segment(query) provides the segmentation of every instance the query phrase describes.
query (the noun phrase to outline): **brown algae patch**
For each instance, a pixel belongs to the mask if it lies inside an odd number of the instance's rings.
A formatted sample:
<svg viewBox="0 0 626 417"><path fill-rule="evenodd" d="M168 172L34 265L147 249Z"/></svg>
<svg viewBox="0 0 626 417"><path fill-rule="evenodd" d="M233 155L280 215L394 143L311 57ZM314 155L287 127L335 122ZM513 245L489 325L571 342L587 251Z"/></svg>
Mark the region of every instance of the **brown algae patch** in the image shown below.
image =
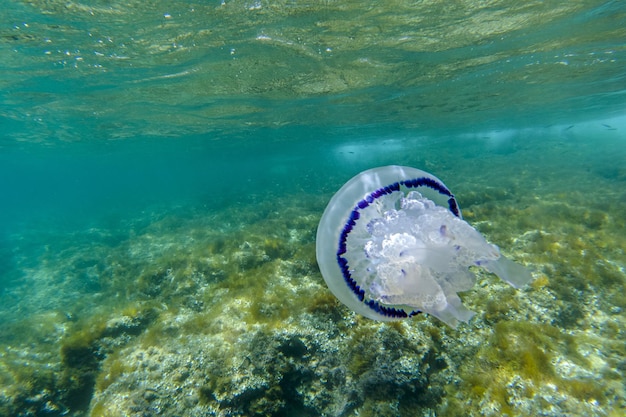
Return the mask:
<svg viewBox="0 0 626 417"><path fill-rule="evenodd" d="M608 390L595 379L592 373L577 377L563 375L563 362L567 362L568 366L583 369L590 368L590 363L579 351L575 337L565 333L557 328L549 325L522 322L502 321L496 325L492 336L478 351L474 358L475 364L461 366L460 373L464 385L471 395L463 402L471 404L487 416L502 413L510 415L523 415L524 410L538 407L543 402L554 402L550 399L556 395L567 399L564 412L571 406L580 410L606 404ZM459 401L458 397L451 395L452 401Z"/></svg>

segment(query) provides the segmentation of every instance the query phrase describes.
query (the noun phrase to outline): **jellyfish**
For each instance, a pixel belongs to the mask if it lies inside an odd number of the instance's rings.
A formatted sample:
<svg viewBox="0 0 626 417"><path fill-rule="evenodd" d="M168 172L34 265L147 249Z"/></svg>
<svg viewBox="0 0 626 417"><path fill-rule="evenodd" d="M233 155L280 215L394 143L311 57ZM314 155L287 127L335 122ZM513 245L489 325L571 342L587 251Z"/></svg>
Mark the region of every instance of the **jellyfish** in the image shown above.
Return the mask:
<svg viewBox="0 0 626 417"><path fill-rule="evenodd" d="M317 230L316 247L317 260L324 279L332 293L344 304L357 313L375 320L388 321L405 319L423 312L434 316L455 329L460 322L468 322L474 314L463 305L458 293L473 288L476 278L470 267L475 266L495 274L515 288L519 288L531 281L532 276L526 268L504 257L497 246L489 243L481 234L464 220L456 198L441 180L429 173L415 168L400 166L384 166L365 171L352 178L332 197L322 216Z"/></svg>

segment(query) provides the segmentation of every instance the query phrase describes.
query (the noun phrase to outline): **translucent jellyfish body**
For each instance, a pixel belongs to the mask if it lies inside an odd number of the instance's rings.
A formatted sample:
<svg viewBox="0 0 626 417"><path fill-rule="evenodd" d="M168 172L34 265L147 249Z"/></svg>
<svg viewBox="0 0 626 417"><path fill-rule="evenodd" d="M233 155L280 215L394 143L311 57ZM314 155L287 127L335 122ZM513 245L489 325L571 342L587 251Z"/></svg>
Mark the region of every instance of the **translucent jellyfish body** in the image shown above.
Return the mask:
<svg viewBox="0 0 626 417"><path fill-rule="evenodd" d="M362 172L345 184L332 198L322 216L317 233L316 251L319 267L329 288L339 300L359 314L373 319L386 321L403 319L422 312L433 315L454 328L460 321L467 322L474 314L463 305L457 293L471 289L475 282L475 277L468 267L478 266L494 273L514 287L520 287L532 279L529 271L502 256L497 246L488 243L481 234L462 219L461 211L454 196L438 178L421 170L400 166L385 166Z"/></svg>

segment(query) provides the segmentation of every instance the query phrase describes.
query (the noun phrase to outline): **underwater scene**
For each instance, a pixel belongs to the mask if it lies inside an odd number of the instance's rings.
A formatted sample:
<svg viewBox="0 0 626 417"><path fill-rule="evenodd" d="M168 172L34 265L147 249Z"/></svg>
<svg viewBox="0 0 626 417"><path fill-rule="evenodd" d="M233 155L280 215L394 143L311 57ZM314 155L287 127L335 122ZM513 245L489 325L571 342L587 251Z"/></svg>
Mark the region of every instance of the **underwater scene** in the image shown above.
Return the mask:
<svg viewBox="0 0 626 417"><path fill-rule="evenodd" d="M626 3L619 1L522 2L509 0L338 1L260 0L162 1L0 0L0 416L17 416L195 416L355 417L548 416L616 417L626 415ZM375 250L350 233L373 230L376 219L364 226L357 221L401 185L416 189L423 184L445 196L442 222L428 233L438 239L460 230L447 258L413 245L412 273L419 275L430 265L444 270L452 316L425 302L413 304L423 287L402 281L407 269L395 270L397 282L380 281L387 239ZM424 171L420 180L378 185L351 203L336 193L357 174L390 164ZM404 211L405 200L384 207L395 237L418 222L398 223L389 212ZM466 263L458 253L475 243L481 245ZM406 205L431 204L419 194L408 194ZM330 201L348 210L340 220L329 207Z"/></svg>

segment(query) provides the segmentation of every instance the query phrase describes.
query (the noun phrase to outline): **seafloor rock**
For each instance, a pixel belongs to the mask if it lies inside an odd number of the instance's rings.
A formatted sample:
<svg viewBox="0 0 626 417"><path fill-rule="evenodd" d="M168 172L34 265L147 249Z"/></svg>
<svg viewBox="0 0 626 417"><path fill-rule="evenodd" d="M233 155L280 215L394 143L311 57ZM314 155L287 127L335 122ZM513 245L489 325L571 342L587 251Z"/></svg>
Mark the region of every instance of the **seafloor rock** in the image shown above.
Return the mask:
<svg viewBox="0 0 626 417"><path fill-rule="evenodd" d="M393 409L433 407L439 403L444 392L431 386L431 380L448 367L446 359L434 352L427 334L407 337L403 325L382 327L366 322L354 324L356 331L346 332L341 326L307 314L297 326L292 325L270 331L266 325L240 332L236 326L223 326L221 333L205 334L181 334L187 328L184 315L170 317L166 326L175 336L162 339L154 346L146 346L145 341L127 347L104 361L92 404L92 416L185 415L256 415L343 416L360 409L362 415L394 415Z"/></svg>
<svg viewBox="0 0 626 417"><path fill-rule="evenodd" d="M478 313L468 324L452 330L425 314L397 323L378 323L354 314L339 303L326 287L315 263L314 232L323 203L294 199L279 213L262 207L236 213L248 222L245 228L219 229L233 223L231 212L208 223L205 216L180 216L176 222L163 217L105 252L107 257L97 268L98 292L81 294L81 302L62 306L61 312L34 316L30 321L0 324L13 338L0 346L0 415L31 416L230 416L416 416L546 416L579 415L603 417L626 407L623 381L624 341L623 251L602 252L602 247L623 248L623 236L610 227L591 232L583 220L549 227L550 232L525 232L479 223L477 227L501 240L513 239L510 249L538 267L536 280L522 291L515 291L484 272L478 272L476 288L463 294L463 302ZM497 207L478 206L466 211L467 217L487 218L513 229L520 214ZM57 266L53 276L74 276L67 254L94 251L87 245L60 253L47 264ZM523 218L553 216L554 204L525 209ZM75 287L70 279L62 294L74 295ZM584 213L567 208L571 218L584 218ZM578 237L586 234L593 237L594 246ZM33 298L42 301L44 292Z"/></svg>

